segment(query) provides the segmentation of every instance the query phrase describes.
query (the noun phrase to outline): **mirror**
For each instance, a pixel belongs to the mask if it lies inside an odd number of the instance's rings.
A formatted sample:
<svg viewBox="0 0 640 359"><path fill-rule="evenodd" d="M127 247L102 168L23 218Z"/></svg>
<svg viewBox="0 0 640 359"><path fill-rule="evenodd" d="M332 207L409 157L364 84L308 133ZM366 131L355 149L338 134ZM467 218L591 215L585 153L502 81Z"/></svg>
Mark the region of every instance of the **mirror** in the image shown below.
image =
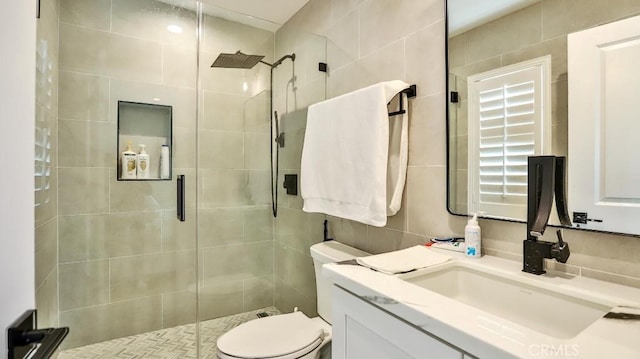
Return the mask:
<svg viewBox="0 0 640 359"><path fill-rule="evenodd" d="M640 2L619 0L605 2L597 0L499 0L488 2L469 0L447 0L448 48L448 208L451 213L463 215L476 211L485 211L484 217L514 221L526 221L526 194L526 165L522 168L522 159L529 155L548 154L567 156L569 171L569 212L577 219L572 227L593 230L640 235L640 226L633 228L601 220L598 209L571 206L580 190L575 187L584 162L614 163L615 154L625 153L625 148L610 149L602 158L593 158L595 143L572 139L580 137L582 126L595 125L580 123L584 119L569 116L571 105L578 109L585 104L570 103L569 88L579 86L580 81L571 82L568 59L568 40L577 33L640 15ZM626 187L629 191L601 191L602 195L621 205L623 218L631 218L634 212L624 209L640 205L640 200L635 197L636 183L640 183L640 171L620 177L622 165L618 166L618 175L602 173L608 166L594 166L593 185L598 188ZM640 46L630 45L626 49L612 52L612 59L624 60L625 56L640 55ZM571 158L588 150L593 155L573 162ZM560 225L557 217L551 217L550 225ZM492 143L491 138L503 137L500 144ZM569 128L576 129L570 142ZM524 74L537 67L540 72ZM505 112L499 121L497 112ZM627 183L620 183L620 178L626 178ZM618 134L624 133L617 124ZM537 104L537 108L527 106L532 103ZM638 86L630 90L638 93Z"/></svg>

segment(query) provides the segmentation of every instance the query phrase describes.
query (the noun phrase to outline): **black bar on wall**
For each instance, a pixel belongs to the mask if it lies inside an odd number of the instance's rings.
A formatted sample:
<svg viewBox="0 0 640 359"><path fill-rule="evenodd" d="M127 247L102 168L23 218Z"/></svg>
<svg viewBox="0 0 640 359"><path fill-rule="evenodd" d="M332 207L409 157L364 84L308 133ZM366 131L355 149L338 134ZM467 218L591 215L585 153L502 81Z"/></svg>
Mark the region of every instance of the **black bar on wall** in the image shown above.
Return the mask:
<svg viewBox="0 0 640 359"><path fill-rule="evenodd" d="M177 216L178 220L184 222L186 218L186 212L185 183L185 175L178 175L177 178Z"/></svg>
<svg viewBox="0 0 640 359"><path fill-rule="evenodd" d="M36 18L39 19L40 19L41 9L41 0L36 0Z"/></svg>

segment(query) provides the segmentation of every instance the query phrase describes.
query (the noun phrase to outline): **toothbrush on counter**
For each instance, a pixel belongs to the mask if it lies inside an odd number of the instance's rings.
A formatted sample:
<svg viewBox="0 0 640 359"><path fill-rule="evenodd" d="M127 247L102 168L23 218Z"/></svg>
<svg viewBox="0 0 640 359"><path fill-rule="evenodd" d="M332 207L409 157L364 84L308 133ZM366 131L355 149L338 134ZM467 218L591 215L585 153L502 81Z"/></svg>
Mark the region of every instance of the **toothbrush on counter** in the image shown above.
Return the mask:
<svg viewBox="0 0 640 359"><path fill-rule="evenodd" d="M466 247L465 245L464 238L460 237L452 237L448 238L432 238L430 242L426 243L425 246L434 248L438 248L443 249L460 252L464 252Z"/></svg>

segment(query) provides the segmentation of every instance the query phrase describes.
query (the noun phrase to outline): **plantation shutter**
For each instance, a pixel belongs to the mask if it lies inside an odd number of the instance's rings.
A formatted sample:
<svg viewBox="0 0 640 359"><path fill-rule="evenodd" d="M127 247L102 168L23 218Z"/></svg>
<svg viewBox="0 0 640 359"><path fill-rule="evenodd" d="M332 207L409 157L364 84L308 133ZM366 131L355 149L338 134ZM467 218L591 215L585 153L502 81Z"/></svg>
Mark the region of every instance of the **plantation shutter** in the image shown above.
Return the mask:
<svg viewBox="0 0 640 359"><path fill-rule="evenodd" d="M507 218L526 219L527 191L527 156L544 154L543 138L545 113L544 93L549 90L544 88L543 66L528 66L521 68L507 67L471 77L469 84L470 101L474 101L470 106L471 112L469 118L470 139L469 158L469 182L472 186L469 192L470 212L484 212L494 216Z"/></svg>

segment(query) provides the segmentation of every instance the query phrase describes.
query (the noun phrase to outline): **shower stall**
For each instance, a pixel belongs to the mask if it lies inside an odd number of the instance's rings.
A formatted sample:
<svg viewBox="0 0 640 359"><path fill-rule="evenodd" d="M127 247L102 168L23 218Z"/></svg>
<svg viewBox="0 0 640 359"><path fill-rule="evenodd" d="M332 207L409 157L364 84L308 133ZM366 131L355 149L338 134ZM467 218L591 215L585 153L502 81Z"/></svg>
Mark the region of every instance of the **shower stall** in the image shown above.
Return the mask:
<svg viewBox="0 0 640 359"><path fill-rule="evenodd" d="M282 173L297 173L304 129L304 107L326 96L324 73L317 73L318 62L326 62L326 40L314 34L298 34L294 42L278 43L278 25L193 0L43 0L38 22L36 152L36 298L40 327L65 326L71 330L61 349L60 358L109 357L117 353L139 356L199 358L215 358L215 338L228 329L261 313L292 312L294 305L314 316L314 284L288 273L313 271L310 259L294 260L286 251L305 252L291 243L288 223L278 226L277 207L296 207L299 198L287 197L282 191ZM149 178L125 179L122 175L122 154L129 141L135 153L144 144L149 155ZM170 147L169 176L161 175L161 146ZM276 143L287 132L286 147ZM286 200L277 206L277 195Z"/></svg>

